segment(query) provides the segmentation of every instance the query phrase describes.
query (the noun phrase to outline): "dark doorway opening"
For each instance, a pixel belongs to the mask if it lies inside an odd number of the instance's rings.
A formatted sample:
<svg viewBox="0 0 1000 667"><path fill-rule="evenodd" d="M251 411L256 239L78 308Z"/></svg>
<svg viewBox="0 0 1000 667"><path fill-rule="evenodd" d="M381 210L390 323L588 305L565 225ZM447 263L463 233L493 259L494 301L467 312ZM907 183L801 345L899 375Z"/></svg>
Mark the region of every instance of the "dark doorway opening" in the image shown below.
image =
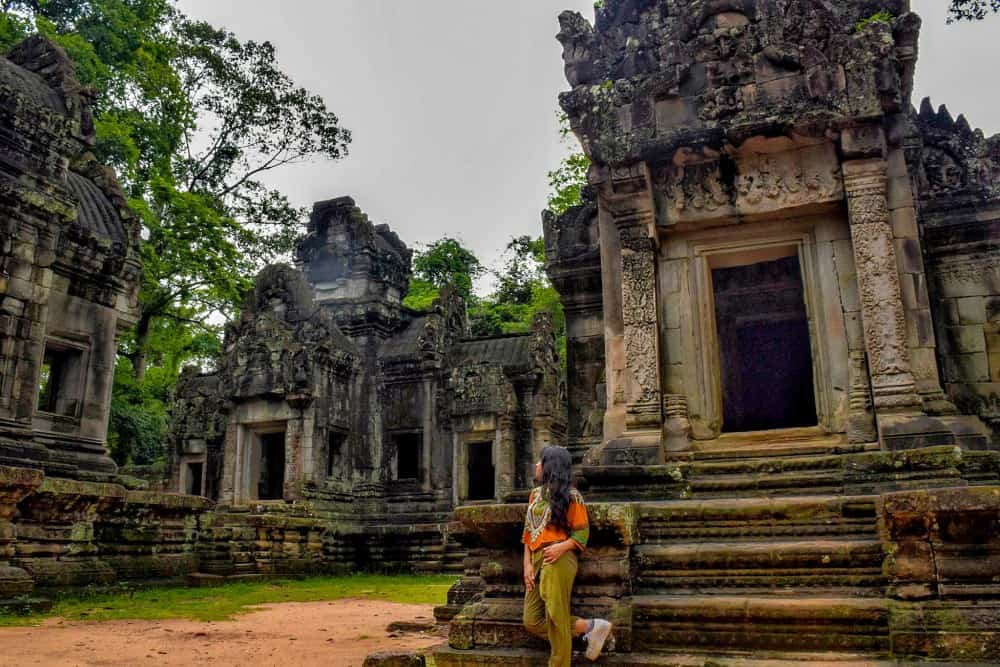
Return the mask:
<svg viewBox="0 0 1000 667"><path fill-rule="evenodd" d="M813 367L808 320L799 257L795 254L780 259L714 269L712 273L723 387L724 432L736 432L814 426L818 424L813 381Z"/></svg>
<svg viewBox="0 0 1000 667"><path fill-rule="evenodd" d="M282 500L284 495L285 459L285 432L260 434L260 449L261 453L260 466L260 477L258 481L258 492L257 499L262 500Z"/></svg>
<svg viewBox="0 0 1000 667"><path fill-rule="evenodd" d="M393 439L395 444L396 456L396 480L419 480L421 467L420 462L423 436L421 432L397 433Z"/></svg>
<svg viewBox="0 0 1000 667"><path fill-rule="evenodd" d="M202 483L204 466L203 462L192 462L187 464L188 468L187 473L187 494L195 496L199 496L203 495L203 488Z"/></svg>
<svg viewBox="0 0 1000 667"><path fill-rule="evenodd" d="M468 444L468 500L474 501L481 500L493 500L495 496L495 470L493 462L493 442L474 442Z"/></svg>
<svg viewBox="0 0 1000 667"><path fill-rule="evenodd" d="M328 438L327 467L327 477L332 477L342 474L342 469L344 444L346 440L346 433L338 431L331 431Z"/></svg>

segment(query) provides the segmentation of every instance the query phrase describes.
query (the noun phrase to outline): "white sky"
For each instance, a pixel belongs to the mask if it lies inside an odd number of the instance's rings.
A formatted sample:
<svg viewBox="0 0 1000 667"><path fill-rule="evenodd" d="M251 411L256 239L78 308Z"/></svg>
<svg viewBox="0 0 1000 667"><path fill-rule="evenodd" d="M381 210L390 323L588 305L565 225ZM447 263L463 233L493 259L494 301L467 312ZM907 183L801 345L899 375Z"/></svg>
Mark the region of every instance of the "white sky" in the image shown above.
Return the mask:
<svg viewBox="0 0 1000 667"><path fill-rule="evenodd" d="M511 237L522 234L541 235L540 213L547 199L547 174L569 150L557 137L557 94L568 88L563 75L557 16L562 9L576 9L592 20L594 0L179 0L180 7L191 16L231 30L243 39L270 40L276 47L280 64L299 84L321 95L354 135L349 157L338 162L320 162L288 168L268 180L299 205L343 195L351 195L376 223L387 222L410 247L446 236L460 238L486 263L493 262ZM1000 41L1000 15L974 25L945 25L946 0L913 0L913 8L924 18L914 103L928 95L990 134L1000 132Z"/></svg>

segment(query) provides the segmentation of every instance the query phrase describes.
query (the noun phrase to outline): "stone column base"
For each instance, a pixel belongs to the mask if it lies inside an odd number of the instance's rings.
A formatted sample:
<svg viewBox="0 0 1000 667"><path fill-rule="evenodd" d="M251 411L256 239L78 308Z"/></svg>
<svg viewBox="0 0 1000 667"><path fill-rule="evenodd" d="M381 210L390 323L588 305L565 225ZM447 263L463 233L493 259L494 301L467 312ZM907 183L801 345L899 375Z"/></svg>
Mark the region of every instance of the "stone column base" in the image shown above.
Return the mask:
<svg viewBox="0 0 1000 667"><path fill-rule="evenodd" d="M664 463L664 457L662 445L662 432L658 429L654 431L638 431L607 442L596 452L594 457L588 457L588 463L599 465L658 465Z"/></svg>
<svg viewBox="0 0 1000 667"><path fill-rule="evenodd" d="M990 429L977 417L964 415L938 416L930 416L919 413L902 413L877 416L878 427L881 445L884 450L896 451L938 446L957 446L968 451L979 451L995 449Z"/></svg>

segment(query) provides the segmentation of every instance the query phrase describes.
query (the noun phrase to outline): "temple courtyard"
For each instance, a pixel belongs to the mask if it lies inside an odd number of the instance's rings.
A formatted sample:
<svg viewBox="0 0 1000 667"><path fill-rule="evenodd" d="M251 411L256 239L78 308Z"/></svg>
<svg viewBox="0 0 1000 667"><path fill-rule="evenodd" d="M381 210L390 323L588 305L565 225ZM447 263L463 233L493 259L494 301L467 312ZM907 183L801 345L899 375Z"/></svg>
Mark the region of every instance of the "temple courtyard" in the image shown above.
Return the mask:
<svg viewBox="0 0 1000 667"><path fill-rule="evenodd" d="M361 667L367 655L382 651L422 652L444 642L444 635L434 623L432 602L442 602L451 580L447 577L377 576L311 578L299 581L243 583L217 587L155 589L66 598L44 613L0 615L0 665L68 667L153 664L162 665L329 665Z"/></svg>

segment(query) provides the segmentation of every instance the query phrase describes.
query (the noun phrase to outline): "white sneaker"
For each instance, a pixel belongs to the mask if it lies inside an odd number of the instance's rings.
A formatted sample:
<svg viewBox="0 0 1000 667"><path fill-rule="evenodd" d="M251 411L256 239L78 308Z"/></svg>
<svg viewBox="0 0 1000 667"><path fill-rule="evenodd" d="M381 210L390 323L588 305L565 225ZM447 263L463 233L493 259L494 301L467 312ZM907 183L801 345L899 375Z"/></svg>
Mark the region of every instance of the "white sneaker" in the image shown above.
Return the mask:
<svg viewBox="0 0 1000 667"><path fill-rule="evenodd" d="M587 643L587 648L585 654L589 660L594 661L599 657L612 630L612 625L609 621L602 619L594 619L594 625L590 632L586 633L583 638Z"/></svg>

